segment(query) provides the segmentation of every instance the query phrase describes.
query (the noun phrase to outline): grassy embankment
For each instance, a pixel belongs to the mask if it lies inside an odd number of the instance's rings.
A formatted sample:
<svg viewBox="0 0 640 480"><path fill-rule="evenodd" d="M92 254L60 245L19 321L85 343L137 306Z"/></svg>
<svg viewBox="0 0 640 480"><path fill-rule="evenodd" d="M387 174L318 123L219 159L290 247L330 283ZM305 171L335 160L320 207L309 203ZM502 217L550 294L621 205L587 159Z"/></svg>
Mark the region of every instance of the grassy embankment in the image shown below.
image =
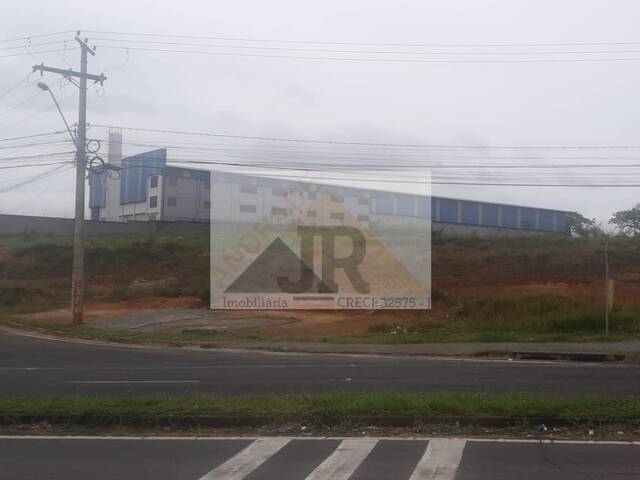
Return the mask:
<svg viewBox="0 0 640 480"><path fill-rule="evenodd" d="M611 273L616 282L616 302L611 317L611 336L603 337L602 243L600 239L575 239L562 237L510 238L449 237L433 238L433 310L426 312L379 311L369 315L363 327L336 334L329 331L305 333L265 329L248 332L224 333L194 329L165 333L108 332L88 327L71 328L64 325L30 321L30 325L87 337L126 341L175 341L218 342L228 340L300 340L387 343L408 343L462 341L590 341L640 339L640 238L611 238ZM88 302L119 302L148 297L198 297L205 305L208 299L208 234L179 237L106 237L89 239L87 246ZM69 238L38 236L0 237L0 317L15 320L14 314L48 310L66 307L70 282L71 244Z"/></svg>
<svg viewBox="0 0 640 480"><path fill-rule="evenodd" d="M213 396L139 397L0 397L0 421L4 424L23 424L45 421L55 425L95 425L144 426L168 425L183 426L252 426L300 423L337 426L363 422L370 425L380 424L386 426L455 421L502 424L543 421L549 424L637 423L640 418L640 397L574 397L570 398L528 394L446 394L356 393L342 393L224 397Z"/></svg>

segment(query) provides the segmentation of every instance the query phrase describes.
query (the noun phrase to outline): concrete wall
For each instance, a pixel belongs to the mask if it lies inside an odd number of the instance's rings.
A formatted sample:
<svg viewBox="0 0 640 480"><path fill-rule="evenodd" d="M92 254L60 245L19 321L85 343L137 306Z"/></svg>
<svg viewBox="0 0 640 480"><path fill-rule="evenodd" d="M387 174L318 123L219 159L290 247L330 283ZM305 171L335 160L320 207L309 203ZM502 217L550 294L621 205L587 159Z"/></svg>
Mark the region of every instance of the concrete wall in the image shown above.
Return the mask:
<svg viewBox="0 0 640 480"><path fill-rule="evenodd" d="M109 222L88 220L84 223L86 235L120 235L137 234L141 235L150 234L182 235L196 233L208 233L210 224L199 222L162 221ZM14 215L0 214L0 235L18 235L28 233L54 235L72 235L73 229L73 220L65 218L45 217Z"/></svg>
<svg viewBox="0 0 640 480"><path fill-rule="evenodd" d="M438 232L450 235L462 235L469 236L473 235L482 236L524 236L557 235L564 235L560 232L555 232L509 228L472 225L458 224L450 223L432 222L432 232Z"/></svg>
<svg viewBox="0 0 640 480"><path fill-rule="evenodd" d="M85 223L85 231L87 235L103 235L152 234L183 235L195 233L209 233L209 224L205 222L167 221L142 221L120 222L90 221L88 219ZM0 235L17 235L27 233L32 233L54 235L71 235L73 230L73 220L65 218L44 217L0 214ZM545 232L530 230L501 228L433 222L432 231L455 235L482 235L486 236L497 235L517 236L544 235L556 235L560 233Z"/></svg>

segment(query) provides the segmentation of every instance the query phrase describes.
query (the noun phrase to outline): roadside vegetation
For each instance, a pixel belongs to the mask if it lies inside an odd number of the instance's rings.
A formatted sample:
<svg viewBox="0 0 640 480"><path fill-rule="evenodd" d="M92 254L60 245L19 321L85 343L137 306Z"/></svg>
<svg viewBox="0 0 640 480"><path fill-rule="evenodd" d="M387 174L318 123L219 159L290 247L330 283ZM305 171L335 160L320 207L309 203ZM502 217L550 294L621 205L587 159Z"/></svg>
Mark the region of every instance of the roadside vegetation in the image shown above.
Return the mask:
<svg viewBox="0 0 640 480"><path fill-rule="evenodd" d="M550 424L619 423L637 424L640 414L640 397L600 397L596 396L564 397L530 394L412 394L387 392L365 393L334 393L286 395L198 396L100 397L96 396L24 397L0 397L0 421L5 425L41 422L62 425L99 425L144 426L168 425L183 426L216 426L267 425L297 423L338 426L353 423L378 424L387 426L412 424L463 421L506 425L515 422L544 422Z"/></svg>
<svg viewBox="0 0 640 480"><path fill-rule="evenodd" d="M614 306L610 316L610 336L603 337L603 238L595 236L577 238L568 236L506 237L443 236L435 233L432 240L433 309L429 311L328 312L293 312L302 320L295 325L230 332L193 328L159 332L104 331L89 326L73 327L39 318L30 318L27 314L66 308L69 295L71 270L71 239L57 236L27 235L0 238L0 321L17 322L66 334L118 341L208 342L272 340L392 343L409 343L462 341L588 341L640 339L640 237L609 237L611 277L616 281ZM191 308L205 308L209 300L209 235L199 234L186 236L144 237L130 236L92 237L87 240L86 254L87 286L86 298L89 305L120 305L124 311L133 303L147 299L189 299ZM324 323L316 325L307 318L321 317ZM326 319L336 315L337 321L327 324Z"/></svg>

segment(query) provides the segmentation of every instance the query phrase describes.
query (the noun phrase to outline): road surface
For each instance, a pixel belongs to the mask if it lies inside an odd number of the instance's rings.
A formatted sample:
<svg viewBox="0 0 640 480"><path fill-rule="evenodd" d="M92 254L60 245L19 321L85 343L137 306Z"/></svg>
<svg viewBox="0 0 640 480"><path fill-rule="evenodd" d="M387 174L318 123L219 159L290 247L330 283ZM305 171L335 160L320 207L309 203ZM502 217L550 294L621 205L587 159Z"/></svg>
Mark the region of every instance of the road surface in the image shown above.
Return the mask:
<svg viewBox="0 0 640 480"><path fill-rule="evenodd" d="M189 351L174 349L149 349L91 345L0 333L0 394L96 394L100 395L209 393L224 394L244 394L384 390L403 392L531 392L564 395L598 394L617 395L640 395L640 365L621 364L530 362L483 360L406 358L259 353L255 352Z"/></svg>
<svg viewBox="0 0 640 480"><path fill-rule="evenodd" d="M640 444L622 443L603 443L475 440L453 439L289 438L282 437L185 439L163 437L117 439L77 437L0 437L0 479L22 479L101 480L105 479L204 480L362 480L532 480L623 479L640 478Z"/></svg>

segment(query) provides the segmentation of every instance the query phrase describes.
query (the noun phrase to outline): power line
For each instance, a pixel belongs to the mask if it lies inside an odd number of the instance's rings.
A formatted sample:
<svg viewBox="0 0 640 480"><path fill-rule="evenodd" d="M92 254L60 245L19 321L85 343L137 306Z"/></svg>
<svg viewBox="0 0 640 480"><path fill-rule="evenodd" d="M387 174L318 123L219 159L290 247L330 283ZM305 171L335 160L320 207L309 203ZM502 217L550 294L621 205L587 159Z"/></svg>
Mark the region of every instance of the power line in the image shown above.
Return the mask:
<svg viewBox="0 0 640 480"><path fill-rule="evenodd" d="M560 42L538 43L428 43L366 42L326 41L258 38L241 37L209 36L166 34L141 33L114 31L88 30L85 32L99 34L162 38L234 41L291 44L302 44L372 46L383 46L390 47L394 46L409 47L440 47L444 48L467 47L565 47L590 46L601 46L640 45L640 41L598 42Z"/></svg>
<svg viewBox="0 0 640 480"><path fill-rule="evenodd" d="M19 136L7 138L0 138L0 142L4 141L8 141L34 138L46 136L57 135L65 133L66 135L66 131L65 131L57 130L59 131L54 131L50 132L33 134L29 135Z"/></svg>
<svg viewBox="0 0 640 480"><path fill-rule="evenodd" d="M73 33L77 32L74 30L68 30L66 31L62 31L50 33L37 34L33 35L24 36L7 39L0 39L0 43L20 41L24 40L28 40L36 38L41 38L45 37L61 35L66 34Z"/></svg>
<svg viewBox="0 0 640 480"><path fill-rule="evenodd" d="M0 117L1 117L20 107L25 104L39 96L42 92L43 91L39 90L24 100L17 104L2 112L0 112Z"/></svg>
<svg viewBox="0 0 640 480"><path fill-rule="evenodd" d="M535 51L505 51L501 52L491 51L424 51L376 50L345 50L270 46L240 45L211 44L187 42L174 42L147 40L124 39L96 37L91 40L98 42L102 41L124 43L133 43L155 45L193 47L223 48L279 51L298 51L303 52L326 53L369 54L396 55L513 55L557 55L608 54L631 53L640 53L640 50L595 50L545 51L541 50ZM39 45L44 45L56 42L40 43Z"/></svg>
<svg viewBox="0 0 640 480"><path fill-rule="evenodd" d="M92 126L100 128L107 128L157 133L224 138L281 142L307 143L314 144L349 145L359 146L416 148L433 149L449 149L482 150L498 149L503 150L591 150L595 149L610 150L621 150L640 149L640 145L629 145L601 146L597 145L583 146L528 146L480 145L476 146L464 145L420 144L408 144L384 143L332 140L308 139L243 135L223 134L208 132L203 132L185 131L165 129L157 129L137 127L119 126L99 124L92 124Z"/></svg>
<svg viewBox="0 0 640 480"><path fill-rule="evenodd" d="M36 154L32 155L16 156L4 157L0 157L0 162L11 160L21 160L38 158L45 157L52 157L56 156L65 155L75 154L75 151L65 151L63 152L53 152Z"/></svg>
<svg viewBox="0 0 640 480"><path fill-rule="evenodd" d="M4 127L0 128L0 132L10 129L32 119L37 116L56 107L55 104L49 106L42 109L27 117L21 119L14 123ZM79 94L75 92L63 98L58 103L62 103L66 100L73 97Z"/></svg>
<svg viewBox="0 0 640 480"><path fill-rule="evenodd" d="M29 185L40 181L56 173L60 170L66 168L71 168L67 165L59 165L50 170L44 172L33 176L25 180L5 188L0 189L0 194L9 192L21 187Z"/></svg>
<svg viewBox="0 0 640 480"><path fill-rule="evenodd" d="M593 187L623 187L640 186L640 176L631 177L627 174L620 174L620 179L625 182L610 183L614 178L608 180L601 175L593 178L601 181L599 182L590 181L588 177L577 175L571 177L576 181L566 182L567 175L551 176L546 175L534 177L530 175L526 177L506 176L490 172L462 174L436 174L432 182L414 182L415 175L408 177L412 181L402 180L388 180L388 173L383 177L370 178L353 177L327 177L322 175L328 173L325 165L309 166L302 167L296 164L275 165L271 163L262 164L250 163L241 163L226 161L195 161L187 159L172 159L169 167L179 164L203 164L265 170L280 170L284 172L269 174L262 172L258 175L288 178L309 178L298 175L291 175L286 173L293 171L314 172L314 180L360 181L386 183L428 183L448 185L506 186ZM122 170L129 170L143 168L139 165L124 166ZM368 172L369 177L373 174L382 172L373 170ZM163 167L154 167L161 171ZM334 171L330 173L345 173ZM473 180L479 178L483 181ZM401 178L397 174L395 178Z"/></svg>
<svg viewBox="0 0 640 480"><path fill-rule="evenodd" d="M19 81L1 94L0 95L0 99L4 98L7 95L13 91L25 82L29 76L29 74L25 76Z"/></svg>
<svg viewBox="0 0 640 480"><path fill-rule="evenodd" d="M22 49L27 47L37 47L49 45L60 44L65 43L68 41L66 40L55 40L57 41L52 41L36 43L31 43L27 45L20 45L8 47L4 47L0 48L0 51L15 50Z"/></svg>
<svg viewBox="0 0 640 480"><path fill-rule="evenodd" d="M572 63L640 61L640 57L591 58L540 59L404 59L382 58L358 58L319 56L287 55L277 55L254 53L242 53L196 50L185 50L152 48L106 45L99 44L95 45L101 48L114 49L125 49L135 51L188 54L222 56L242 57L265 58L276 58L294 60L314 60L356 62L389 63L425 64L440 63L476 63L480 64L489 63ZM33 52L36 53L45 53L43 52Z"/></svg>
<svg viewBox="0 0 640 480"><path fill-rule="evenodd" d="M9 149L23 149L41 146L47 145L60 144L64 144L69 143L68 139L64 140L60 140L41 142L24 143L12 145L0 145L0 150Z"/></svg>
<svg viewBox="0 0 640 480"><path fill-rule="evenodd" d="M53 49L38 51L21 53L9 54L0 55L0 58L6 58L24 56L32 56L40 54L61 52L67 50L76 50L79 48L75 47L71 47L73 48L63 49Z"/></svg>
<svg viewBox="0 0 640 480"><path fill-rule="evenodd" d="M30 168L37 167L54 165L69 164L73 165L75 163L72 161L61 161L57 162L52 162L33 164L26 164L7 166L0 166L0 170L5 170L23 168Z"/></svg>
<svg viewBox="0 0 640 480"><path fill-rule="evenodd" d="M411 166L412 164L397 162L409 160L418 160L423 162L415 165L420 166L429 161L447 160L447 164L429 164L438 167L490 168L499 167L522 168L538 168L577 167L601 168L640 166L640 164L613 164L609 163L587 164L568 163L564 164L526 163L511 164L501 163L487 163L487 161L504 160L564 160L624 160L639 161L636 157L615 156L552 156L489 156L423 153L417 154L407 153L403 151L390 153L380 152L327 151L309 150L275 150L267 148L255 148L244 146L240 147L224 144L220 147L208 147L202 146L192 147L173 144L165 144L161 146L152 143L128 142L121 142L125 145L152 148L163 148L188 152L192 155L218 155L226 157L245 158L269 158L269 162L274 158L285 159L288 165L291 158L312 159L320 159L324 162L333 161L341 161L338 165L359 166L371 166L371 160L382 160L391 168L398 166ZM450 160L482 161L482 163L452 163ZM369 163L357 163L345 164L344 160L353 161L358 159ZM332 165L330 162L322 165Z"/></svg>

